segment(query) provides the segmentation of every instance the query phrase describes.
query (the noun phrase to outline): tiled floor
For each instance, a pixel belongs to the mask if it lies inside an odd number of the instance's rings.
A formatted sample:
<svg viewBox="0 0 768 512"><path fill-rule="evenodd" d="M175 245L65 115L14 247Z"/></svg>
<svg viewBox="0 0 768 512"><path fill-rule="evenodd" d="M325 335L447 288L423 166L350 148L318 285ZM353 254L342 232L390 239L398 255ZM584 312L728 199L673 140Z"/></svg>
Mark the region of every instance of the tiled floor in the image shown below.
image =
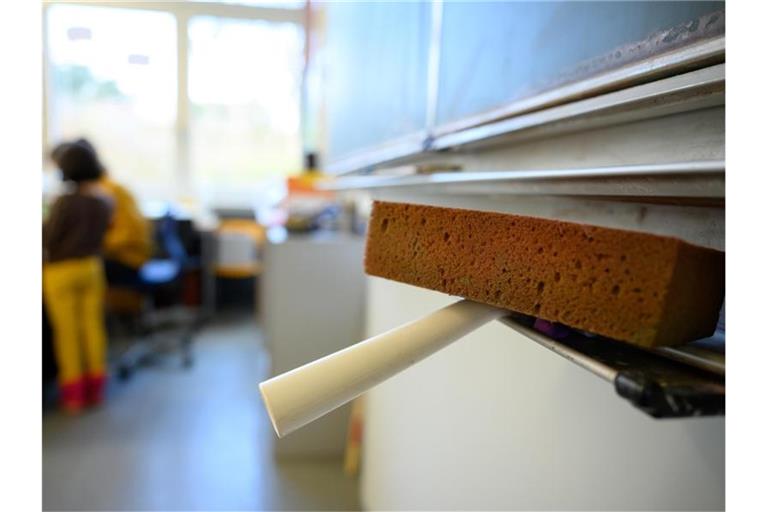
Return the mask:
<svg viewBox="0 0 768 512"><path fill-rule="evenodd" d="M73 418L51 411L43 415L43 506L47 510L358 510L358 483L342 474L340 461L275 463L270 447L274 435L258 395L257 384L266 374L265 359L258 329L248 317L219 322L203 329L195 341L196 364L190 371L182 371L176 359L169 359L162 364L141 370L127 383L111 383L109 402L101 409Z"/></svg>

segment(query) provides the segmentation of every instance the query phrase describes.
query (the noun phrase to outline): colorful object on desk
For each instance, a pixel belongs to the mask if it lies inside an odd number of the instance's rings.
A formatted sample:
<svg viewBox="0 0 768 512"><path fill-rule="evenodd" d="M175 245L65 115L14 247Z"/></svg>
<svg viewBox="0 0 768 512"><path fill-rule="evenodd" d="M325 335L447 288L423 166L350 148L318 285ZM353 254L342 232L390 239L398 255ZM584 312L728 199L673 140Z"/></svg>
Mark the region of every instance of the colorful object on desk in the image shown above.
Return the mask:
<svg viewBox="0 0 768 512"><path fill-rule="evenodd" d="M287 181L288 195L281 205L286 213L285 227L292 232L304 233L333 226L341 211L334 192L320 189L318 185L332 181L336 178L323 173L317 168L316 156L312 153L305 155L305 171L298 175L289 177Z"/></svg>

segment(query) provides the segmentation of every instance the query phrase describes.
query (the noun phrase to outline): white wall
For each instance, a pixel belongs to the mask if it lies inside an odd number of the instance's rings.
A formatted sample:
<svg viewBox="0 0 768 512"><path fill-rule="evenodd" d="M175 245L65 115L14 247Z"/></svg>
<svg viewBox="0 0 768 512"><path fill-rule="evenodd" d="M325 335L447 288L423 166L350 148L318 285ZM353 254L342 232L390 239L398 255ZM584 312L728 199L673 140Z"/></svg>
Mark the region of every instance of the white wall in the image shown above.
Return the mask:
<svg viewBox="0 0 768 512"><path fill-rule="evenodd" d="M585 509L693 509L724 509L724 418L704 418L677 420L653 420L616 395L612 386L495 321L371 391L366 397L362 499L365 507L372 510ZM381 332L456 300L446 295L376 278L369 278L367 314L369 336Z"/></svg>

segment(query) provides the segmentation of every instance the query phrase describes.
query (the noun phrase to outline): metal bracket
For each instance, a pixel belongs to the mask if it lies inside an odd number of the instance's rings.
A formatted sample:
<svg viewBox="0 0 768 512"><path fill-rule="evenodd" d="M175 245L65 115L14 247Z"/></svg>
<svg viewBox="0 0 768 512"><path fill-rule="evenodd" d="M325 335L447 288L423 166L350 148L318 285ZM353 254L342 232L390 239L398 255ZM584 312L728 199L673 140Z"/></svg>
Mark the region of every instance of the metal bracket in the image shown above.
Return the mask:
<svg viewBox="0 0 768 512"><path fill-rule="evenodd" d="M646 349L565 328L554 338L534 328L535 319L525 315L515 314L502 318L500 321L525 336L603 379L612 383L618 394L649 415L656 418L676 418L725 414L725 337L722 331L710 338L672 349ZM679 357L682 352L687 357Z"/></svg>

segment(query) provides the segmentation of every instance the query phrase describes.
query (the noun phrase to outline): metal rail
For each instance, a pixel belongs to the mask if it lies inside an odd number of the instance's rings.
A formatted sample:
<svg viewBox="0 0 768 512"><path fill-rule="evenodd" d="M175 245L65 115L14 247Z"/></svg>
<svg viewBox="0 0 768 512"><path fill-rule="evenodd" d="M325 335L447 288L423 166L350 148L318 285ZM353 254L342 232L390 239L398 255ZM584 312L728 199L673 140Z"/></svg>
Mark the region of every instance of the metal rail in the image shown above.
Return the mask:
<svg viewBox="0 0 768 512"><path fill-rule="evenodd" d="M723 175L725 171L725 161L694 161L657 164L629 165L602 167L561 169L543 169L500 171L445 172L430 174L418 174L402 176L371 175L342 177L332 182L317 186L325 190L342 190L424 186L430 185L469 184L538 181L559 181L575 179L640 178L675 176L690 176Z"/></svg>
<svg viewBox="0 0 768 512"><path fill-rule="evenodd" d="M389 162L402 161L430 152L472 144L503 136L536 129L543 130L548 127L555 133L635 120L661 116L724 104L725 64L716 64L697 70L628 87L632 83L620 82L625 88L617 91L596 95L600 88L589 87L580 92L581 97L592 91L591 97L566 103L554 99L573 98L559 89L544 94L552 97L545 101L532 98L530 106L510 108L502 115L498 112L483 122L475 121L462 125L462 129L440 130L434 138L426 131L405 136L399 139L340 158L328 165L328 171L337 174L356 172ZM689 61L685 55L692 52L708 58L724 57L724 37L667 54L662 58L670 60L670 67L662 69L670 70ZM659 60L637 62L636 66L645 66L649 77L656 75L661 68L655 67ZM627 73L626 68L611 73ZM578 87L585 84L575 84L567 87Z"/></svg>
<svg viewBox="0 0 768 512"><path fill-rule="evenodd" d="M724 333L718 332L711 338L680 347L668 347L653 349L645 349L597 336L592 336L567 328L555 339L535 329L533 317L517 314L512 314L498 320L524 336L612 384L618 394L649 415L659 418L725 415L725 380Z"/></svg>

